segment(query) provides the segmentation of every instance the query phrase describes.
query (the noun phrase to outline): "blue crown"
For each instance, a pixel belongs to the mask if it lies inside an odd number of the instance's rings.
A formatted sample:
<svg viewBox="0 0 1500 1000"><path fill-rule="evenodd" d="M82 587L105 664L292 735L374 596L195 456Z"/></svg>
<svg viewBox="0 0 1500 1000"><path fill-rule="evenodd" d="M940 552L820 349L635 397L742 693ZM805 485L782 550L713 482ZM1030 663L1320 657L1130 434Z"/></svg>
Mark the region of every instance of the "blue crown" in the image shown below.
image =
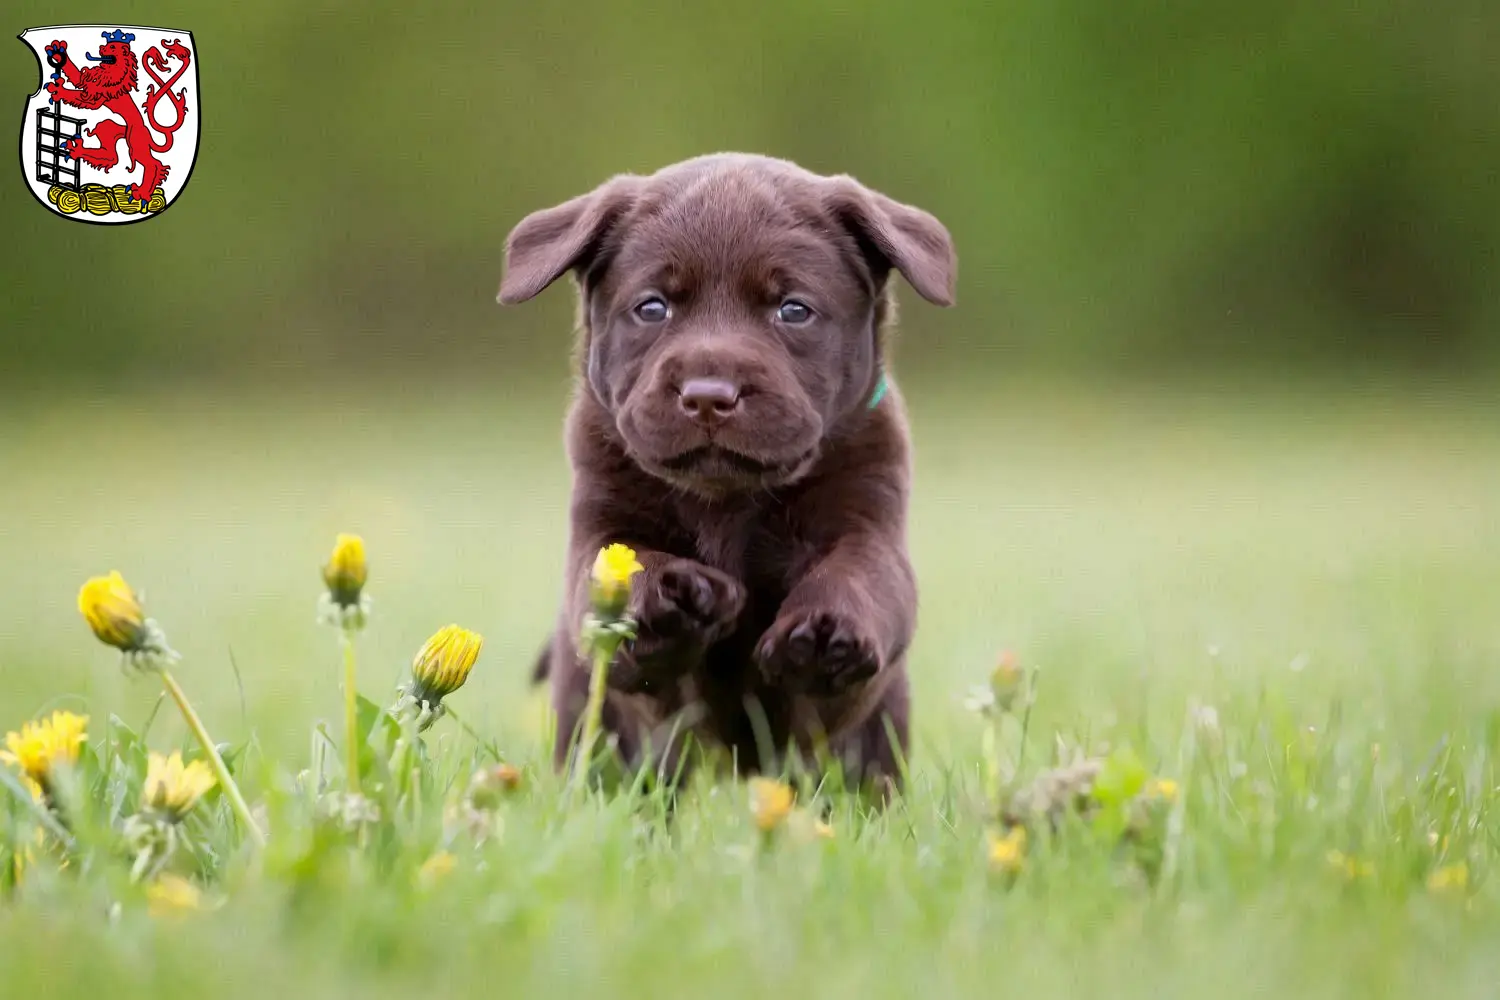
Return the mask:
<svg viewBox="0 0 1500 1000"><path fill-rule="evenodd" d="M111 32L101 32L102 37L105 39L106 43L132 42L135 38L134 33L127 33L120 29L116 29Z"/></svg>

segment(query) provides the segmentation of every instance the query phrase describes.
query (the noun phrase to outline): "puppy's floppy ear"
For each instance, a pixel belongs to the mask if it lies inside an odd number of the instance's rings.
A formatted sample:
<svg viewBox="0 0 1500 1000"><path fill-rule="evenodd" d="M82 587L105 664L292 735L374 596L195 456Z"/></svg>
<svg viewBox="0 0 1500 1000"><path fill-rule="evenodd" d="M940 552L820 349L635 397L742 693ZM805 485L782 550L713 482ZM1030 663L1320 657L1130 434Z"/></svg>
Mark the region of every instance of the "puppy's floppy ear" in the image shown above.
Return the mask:
<svg viewBox="0 0 1500 1000"><path fill-rule="evenodd" d="M924 210L897 201L866 187L846 174L830 178L833 185L828 204L837 218L852 233L877 274L877 279L884 277L892 267L898 270L923 298L939 306L950 306L954 303L957 265L956 253L950 234L938 219Z"/></svg>
<svg viewBox="0 0 1500 1000"><path fill-rule="evenodd" d="M612 178L594 190L552 207L536 211L522 219L511 231L506 239L504 271L497 301L505 305L520 303L534 297L569 270L586 268L619 218L634 202L641 178L626 174Z"/></svg>

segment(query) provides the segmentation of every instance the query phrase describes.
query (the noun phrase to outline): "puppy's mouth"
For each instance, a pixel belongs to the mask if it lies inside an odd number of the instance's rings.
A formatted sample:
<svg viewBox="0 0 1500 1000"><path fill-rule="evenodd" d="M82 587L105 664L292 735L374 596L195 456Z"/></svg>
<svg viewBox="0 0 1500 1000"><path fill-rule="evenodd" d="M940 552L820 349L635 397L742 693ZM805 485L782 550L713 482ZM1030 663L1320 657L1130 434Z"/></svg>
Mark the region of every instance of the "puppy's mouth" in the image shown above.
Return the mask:
<svg viewBox="0 0 1500 1000"><path fill-rule="evenodd" d="M792 478L810 462L813 452L802 453L787 461L767 461L715 444L696 446L655 463L667 479L691 486L732 487L763 487L781 484Z"/></svg>
<svg viewBox="0 0 1500 1000"><path fill-rule="evenodd" d="M763 475L776 472L783 467L779 464L761 461L735 451L715 445L706 445L690 449L661 463L665 468L678 473L702 472L722 468L749 475Z"/></svg>

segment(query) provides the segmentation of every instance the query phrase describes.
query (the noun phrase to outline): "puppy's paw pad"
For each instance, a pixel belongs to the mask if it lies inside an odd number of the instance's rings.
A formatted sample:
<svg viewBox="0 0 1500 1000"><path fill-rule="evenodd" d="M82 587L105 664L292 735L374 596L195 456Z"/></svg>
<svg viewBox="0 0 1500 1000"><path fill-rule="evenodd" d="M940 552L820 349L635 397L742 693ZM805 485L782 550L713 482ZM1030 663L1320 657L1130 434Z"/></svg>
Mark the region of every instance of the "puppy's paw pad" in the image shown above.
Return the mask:
<svg viewBox="0 0 1500 1000"><path fill-rule="evenodd" d="M784 617L773 625L757 648L757 657L766 680L774 684L786 684L814 696L832 696L875 675L880 665L876 644L855 624L834 613L816 612Z"/></svg>

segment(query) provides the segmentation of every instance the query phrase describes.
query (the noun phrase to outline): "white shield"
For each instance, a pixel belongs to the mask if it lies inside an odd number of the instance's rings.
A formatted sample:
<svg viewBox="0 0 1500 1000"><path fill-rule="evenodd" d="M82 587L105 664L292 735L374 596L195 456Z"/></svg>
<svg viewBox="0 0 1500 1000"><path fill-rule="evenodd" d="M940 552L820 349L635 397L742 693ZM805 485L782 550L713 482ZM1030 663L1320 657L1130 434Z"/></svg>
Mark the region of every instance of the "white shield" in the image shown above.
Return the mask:
<svg viewBox="0 0 1500 1000"><path fill-rule="evenodd" d="M53 26L29 29L17 37L32 50L40 69L40 85L27 101L21 129L20 158L25 182L40 203L63 218L98 224L124 224L154 217L177 200L193 170L200 137L197 52L191 31L155 27L109 24Z"/></svg>

